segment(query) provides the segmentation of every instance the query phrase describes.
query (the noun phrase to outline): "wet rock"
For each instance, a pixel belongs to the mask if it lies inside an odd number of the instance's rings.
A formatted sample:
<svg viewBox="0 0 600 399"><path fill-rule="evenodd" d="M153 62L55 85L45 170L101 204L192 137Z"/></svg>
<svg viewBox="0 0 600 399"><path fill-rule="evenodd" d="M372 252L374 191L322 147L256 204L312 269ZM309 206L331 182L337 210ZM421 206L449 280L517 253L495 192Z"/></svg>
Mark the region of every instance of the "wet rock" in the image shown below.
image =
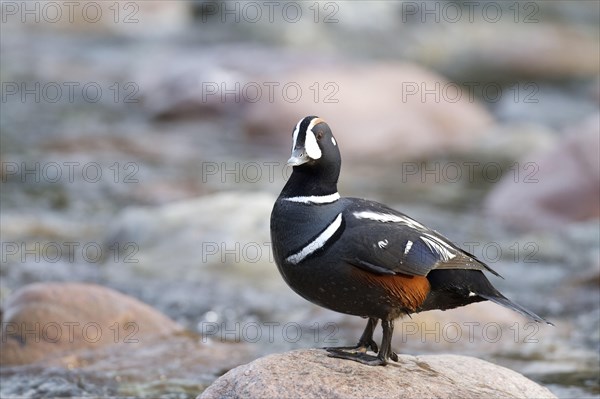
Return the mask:
<svg viewBox="0 0 600 399"><path fill-rule="evenodd" d="M550 150L530 155L522 162L522 166L528 164L528 169L518 179L514 176L505 176L489 195L486 201L486 206L490 213L512 225L524 229L547 228L561 228L566 223L597 219L600 215L600 168L597 149L600 145L599 114L593 114L576 126Z"/></svg>
<svg viewBox="0 0 600 399"><path fill-rule="evenodd" d="M367 397L399 397L412 398L435 397L487 397L520 398L525 397L556 398L549 390L513 371L475 358L451 355L425 356L400 355L398 363L392 362L386 367L366 366L355 362L331 358L322 350L313 349L295 351L267 356L232 370L220 378L202 393L198 398L273 397L318 397L341 398Z"/></svg>
<svg viewBox="0 0 600 399"><path fill-rule="evenodd" d="M416 65L407 63L376 63L359 65L332 65L315 68L311 65L277 77L276 82L291 82L302 90L301 94L282 98L272 103L260 102L247 109L244 125L248 132L269 133L278 137L290 137L280 132L290 132L301 116L316 114L327 120L336 135L345 157L399 159L445 153L470 148L474 140L484 135L493 118L488 112L457 85L449 82L442 76Z"/></svg>
<svg viewBox="0 0 600 399"><path fill-rule="evenodd" d="M24 287L7 300L2 313L2 339L0 345L0 365L18 365L32 363L60 354L67 355L83 349L94 349L121 344L128 346L140 346L145 344L150 337L168 335L181 330L180 326L170 319L142 302L105 287L91 284L75 283L36 283Z"/></svg>

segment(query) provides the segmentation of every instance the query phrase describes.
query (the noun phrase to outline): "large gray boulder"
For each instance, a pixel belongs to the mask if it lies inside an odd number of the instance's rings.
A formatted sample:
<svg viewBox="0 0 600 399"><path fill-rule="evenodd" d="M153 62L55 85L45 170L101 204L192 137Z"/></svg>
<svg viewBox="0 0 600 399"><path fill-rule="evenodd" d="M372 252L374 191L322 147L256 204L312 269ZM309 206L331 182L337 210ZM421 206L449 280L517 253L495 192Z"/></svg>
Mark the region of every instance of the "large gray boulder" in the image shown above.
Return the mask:
<svg viewBox="0 0 600 399"><path fill-rule="evenodd" d="M205 390L198 398L252 398L257 397L288 398L295 397L352 398L390 398L394 397L411 398L534 398L556 398L549 390L537 384L518 373L476 358L453 355L437 355L421 356L399 355L399 362L383 367L366 366L359 363L328 357L324 350L308 349L267 356L233 369L221 377Z"/></svg>

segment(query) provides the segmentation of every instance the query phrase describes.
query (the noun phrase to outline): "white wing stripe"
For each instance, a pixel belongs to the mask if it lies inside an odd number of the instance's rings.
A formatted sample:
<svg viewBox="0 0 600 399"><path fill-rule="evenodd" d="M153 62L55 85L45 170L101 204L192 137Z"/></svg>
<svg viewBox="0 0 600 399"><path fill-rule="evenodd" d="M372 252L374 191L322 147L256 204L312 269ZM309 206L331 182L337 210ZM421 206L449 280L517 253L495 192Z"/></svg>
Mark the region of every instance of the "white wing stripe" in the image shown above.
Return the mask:
<svg viewBox="0 0 600 399"><path fill-rule="evenodd" d="M404 216L368 211L353 212L353 215L358 219L368 219L384 223L399 223L415 229L423 231L423 235L420 238L428 247L432 251L440 255L444 261L448 261L456 257L456 252L453 247L439 238L431 234L425 233L428 229L418 222L408 217ZM406 245L404 252L405 256L409 252L413 244L410 240Z"/></svg>
<svg viewBox="0 0 600 399"><path fill-rule="evenodd" d="M427 235L425 236L421 236L420 238L428 247L431 251L435 252L441 256L444 261L448 261L454 258L456 254L450 251L451 248L447 244L433 236Z"/></svg>
<svg viewBox="0 0 600 399"><path fill-rule="evenodd" d="M403 216L367 211L363 211L359 212L354 212L353 215L358 219L368 219L385 223L390 222L403 224L413 228L425 230L425 226L410 218Z"/></svg>

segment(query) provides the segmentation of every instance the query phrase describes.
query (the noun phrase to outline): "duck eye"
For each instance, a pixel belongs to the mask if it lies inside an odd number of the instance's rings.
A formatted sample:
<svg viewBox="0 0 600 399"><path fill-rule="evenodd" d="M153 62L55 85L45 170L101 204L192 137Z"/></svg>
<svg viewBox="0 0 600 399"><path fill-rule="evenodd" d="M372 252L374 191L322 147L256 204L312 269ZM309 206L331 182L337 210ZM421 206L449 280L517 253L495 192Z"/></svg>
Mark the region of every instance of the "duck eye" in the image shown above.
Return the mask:
<svg viewBox="0 0 600 399"><path fill-rule="evenodd" d="M321 132L317 132L316 137L317 140L321 140L323 136L323 133Z"/></svg>

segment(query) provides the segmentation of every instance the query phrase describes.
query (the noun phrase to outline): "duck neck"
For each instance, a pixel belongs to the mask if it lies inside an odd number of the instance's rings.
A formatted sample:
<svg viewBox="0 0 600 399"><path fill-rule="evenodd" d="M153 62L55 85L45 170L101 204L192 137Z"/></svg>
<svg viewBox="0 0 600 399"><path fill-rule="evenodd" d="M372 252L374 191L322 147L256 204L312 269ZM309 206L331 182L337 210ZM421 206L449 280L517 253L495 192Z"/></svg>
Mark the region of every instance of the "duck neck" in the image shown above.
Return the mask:
<svg viewBox="0 0 600 399"><path fill-rule="evenodd" d="M316 165L307 165L295 166L291 175L281 192L280 197L287 198L305 196L325 196L337 193L337 185L340 169L339 164L334 167L331 165L325 165L325 167L319 167Z"/></svg>

